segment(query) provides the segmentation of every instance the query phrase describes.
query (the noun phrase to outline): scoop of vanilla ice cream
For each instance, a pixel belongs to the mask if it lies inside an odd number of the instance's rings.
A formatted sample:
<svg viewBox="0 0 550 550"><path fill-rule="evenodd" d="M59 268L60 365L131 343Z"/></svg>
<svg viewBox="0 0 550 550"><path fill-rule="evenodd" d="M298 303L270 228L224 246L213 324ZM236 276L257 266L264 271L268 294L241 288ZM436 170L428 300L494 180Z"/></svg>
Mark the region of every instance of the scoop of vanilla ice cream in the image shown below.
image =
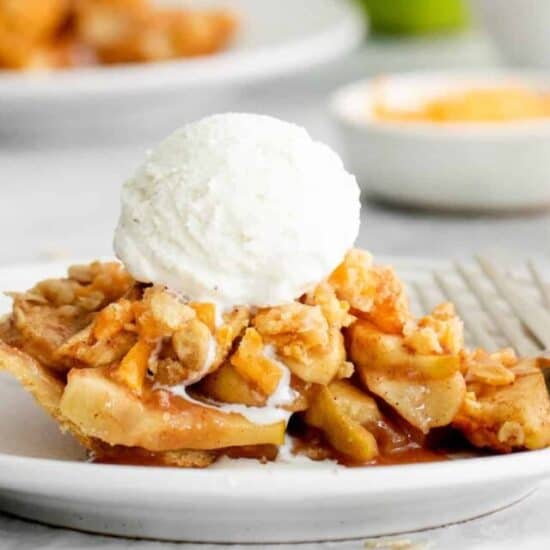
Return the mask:
<svg viewBox="0 0 550 550"><path fill-rule="evenodd" d="M292 301L327 276L339 263L356 238L359 226L359 190L354 177L346 172L340 159L330 148L311 139L303 128L268 116L232 113L211 116L177 130L148 155L146 161L123 187L121 215L115 236L115 252L138 281L162 284L194 301L213 302L225 307L237 305L272 306Z"/></svg>

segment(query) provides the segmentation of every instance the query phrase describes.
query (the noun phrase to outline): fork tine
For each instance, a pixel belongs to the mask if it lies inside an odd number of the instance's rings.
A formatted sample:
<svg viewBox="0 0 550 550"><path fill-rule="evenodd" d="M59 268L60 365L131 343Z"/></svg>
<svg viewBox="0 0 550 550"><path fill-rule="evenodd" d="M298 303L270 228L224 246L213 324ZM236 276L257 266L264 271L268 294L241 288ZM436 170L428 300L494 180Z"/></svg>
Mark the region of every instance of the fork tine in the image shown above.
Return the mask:
<svg viewBox="0 0 550 550"><path fill-rule="evenodd" d="M437 284L445 296L454 303L457 308L460 315L467 325L468 329L474 338L476 345L480 346L490 351L498 349L498 344L494 338L488 332L479 321L479 318L472 314L471 309L464 303L463 298L448 282L443 274L439 272L435 272L434 277Z"/></svg>
<svg viewBox="0 0 550 550"><path fill-rule="evenodd" d="M543 307L521 296L510 283L495 267L486 257L477 256L476 258L479 264L487 276L492 282L502 297L510 306L514 312L524 324L539 341L545 349L550 349L550 313L546 311Z"/></svg>
<svg viewBox="0 0 550 550"><path fill-rule="evenodd" d="M422 307L424 314L428 314L431 310L431 302L424 288L418 281L414 281L412 284L418 298L419 305Z"/></svg>
<svg viewBox="0 0 550 550"><path fill-rule="evenodd" d="M455 262L456 269L464 281L481 304L482 308L487 312L491 319L495 324L499 328L515 350L521 355L528 356L534 355L540 351L538 347L522 333L521 329L509 321L495 305L493 301L489 299L485 291L475 276L459 263Z"/></svg>
<svg viewBox="0 0 550 550"><path fill-rule="evenodd" d="M544 283L543 278L538 268L533 260L528 260L527 265L533 280L538 288L546 307L550 309L550 288Z"/></svg>

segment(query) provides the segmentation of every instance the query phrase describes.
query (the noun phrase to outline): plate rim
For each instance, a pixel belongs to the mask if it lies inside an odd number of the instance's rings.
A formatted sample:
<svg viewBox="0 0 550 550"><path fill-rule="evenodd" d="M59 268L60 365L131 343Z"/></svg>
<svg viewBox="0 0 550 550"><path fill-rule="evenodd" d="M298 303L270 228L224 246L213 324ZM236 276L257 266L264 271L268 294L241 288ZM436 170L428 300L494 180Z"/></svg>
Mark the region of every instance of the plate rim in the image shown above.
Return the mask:
<svg viewBox="0 0 550 550"><path fill-rule="evenodd" d="M237 493L242 500L265 497L265 484L277 487L277 491L268 493L272 502L286 502L292 494L304 499L315 499L322 495L338 496L391 494L421 490L427 491L481 484L535 480L547 477L550 473L550 449L426 463L389 466L339 467L327 464L327 468L278 464L251 464L243 467L192 469L149 466L115 465L30 457L0 453L0 487L5 490L38 494L64 494L77 488L79 499L95 499L112 493L117 488L122 488L134 495L161 495L165 497L205 498L214 496L225 499L233 499Z"/></svg>

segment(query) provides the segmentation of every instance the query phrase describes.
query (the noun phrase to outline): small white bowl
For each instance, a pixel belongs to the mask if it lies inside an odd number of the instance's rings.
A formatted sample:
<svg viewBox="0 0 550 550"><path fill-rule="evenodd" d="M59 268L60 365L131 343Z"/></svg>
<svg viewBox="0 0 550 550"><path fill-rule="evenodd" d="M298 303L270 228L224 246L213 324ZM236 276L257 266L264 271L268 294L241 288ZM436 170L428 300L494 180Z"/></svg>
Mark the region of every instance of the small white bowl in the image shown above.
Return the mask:
<svg viewBox="0 0 550 550"><path fill-rule="evenodd" d="M508 211L539 209L550 206L550 119L538 119L530 121L483 123L469 123L391 122L376 120L371 114L374 88L379 95L381 81L388 100L404 106L446 90L476 87L521 84L543 91L550 91L550 78L521 72L501 72L489 75L477 73L408 73L355 82L342 88L331 97L330 109L340 129L348 163L367 195L396 203L447 210Z"/></svg>

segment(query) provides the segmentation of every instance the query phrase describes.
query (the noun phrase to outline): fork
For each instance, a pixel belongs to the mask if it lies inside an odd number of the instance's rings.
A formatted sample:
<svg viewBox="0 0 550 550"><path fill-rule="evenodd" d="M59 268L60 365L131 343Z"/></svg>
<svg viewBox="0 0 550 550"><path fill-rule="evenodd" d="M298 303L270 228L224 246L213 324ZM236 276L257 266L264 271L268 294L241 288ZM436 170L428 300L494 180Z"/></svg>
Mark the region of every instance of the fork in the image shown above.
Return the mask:
<svg viewBox="0 0 550 550"><path fill-rule="evenodd" d="M517 289L513 282L486 257L476 256L476 260L479 267L476 271L460 262L454 262L452 271L445 272L437 271L433 274L436 283L445 298L454 303L476 345L491 351L500 348L497 338L490 332L468 304L465 294L452 285L449 279L451 275L460 278L464 286L470 291L469 296L475 299L480 310L485 313L507 342L521 356L547 355L550 348L550 288L545 284L540 270L532 260L527 263L527 270L535 287L539 292L542 304L525 295ZM414 285L421 304L427 310L429 302L425 289L418 283ZM491 290L497 293L509 311L504 311L490 294Z"/></svg>

